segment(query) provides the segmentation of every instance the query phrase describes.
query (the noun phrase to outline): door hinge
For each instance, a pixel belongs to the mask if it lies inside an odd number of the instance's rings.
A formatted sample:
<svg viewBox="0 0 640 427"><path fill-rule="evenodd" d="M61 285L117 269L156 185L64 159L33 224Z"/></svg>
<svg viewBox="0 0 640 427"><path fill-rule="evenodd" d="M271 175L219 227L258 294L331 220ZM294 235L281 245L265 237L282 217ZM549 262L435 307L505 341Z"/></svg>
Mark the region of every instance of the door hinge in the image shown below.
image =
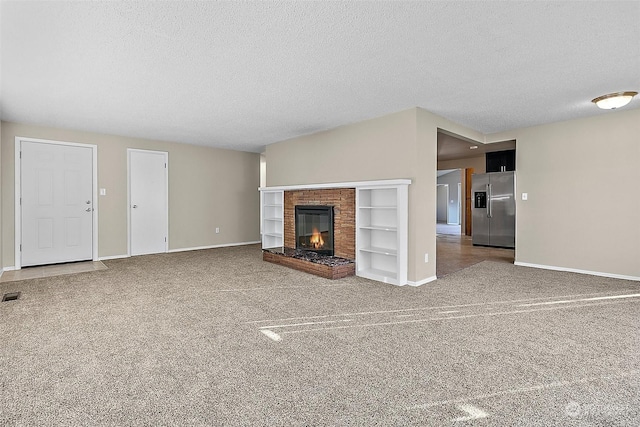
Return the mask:
<svg viewBox="0 0 640 427"><path fill-rule="evenodd" d="M167 167L167 163L165 163L165 170Z"/></svg>
<svg viewBox="0 0 640 427"><path fill-rule="evenodd" d="M22 153L20 150L19 155L20 160L22 157Z"/></svg>
<svg viewBox="0 0 640 427"><path fill-rule="evenodd" d="M19 249L21 253L22 249L22 245L20 243L20 249Z"/></svg>
<svg viewBox="0 0 640 427"><path fill-rule="evenodd" d="M167 242L167 238L165 236L164 242L165 240L165 244Z"/></svg>

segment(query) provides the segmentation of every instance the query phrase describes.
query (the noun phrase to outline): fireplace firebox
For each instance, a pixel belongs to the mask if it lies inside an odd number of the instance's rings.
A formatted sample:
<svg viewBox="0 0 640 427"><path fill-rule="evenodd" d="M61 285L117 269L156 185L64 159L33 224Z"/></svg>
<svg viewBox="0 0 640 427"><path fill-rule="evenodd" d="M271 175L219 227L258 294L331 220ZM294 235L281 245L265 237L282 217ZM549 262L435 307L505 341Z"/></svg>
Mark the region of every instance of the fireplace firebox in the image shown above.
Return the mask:
<svg viewBox="0 0 640 427"><path fill-rule="evenodd" d="M334 256L334 229L333 206L295 206L295 227L296 249L301 250L313 251L319 254Z"/></svg>

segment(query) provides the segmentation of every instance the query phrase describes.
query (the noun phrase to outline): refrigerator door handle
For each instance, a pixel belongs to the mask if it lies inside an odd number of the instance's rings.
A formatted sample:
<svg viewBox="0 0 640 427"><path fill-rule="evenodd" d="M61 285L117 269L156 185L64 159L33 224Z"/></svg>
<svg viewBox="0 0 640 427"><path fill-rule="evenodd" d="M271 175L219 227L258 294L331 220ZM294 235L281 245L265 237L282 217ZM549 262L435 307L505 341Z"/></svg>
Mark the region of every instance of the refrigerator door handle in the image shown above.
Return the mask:
<svg viewBox="0 0 640 427"><path fill-rule="evenodd" d="M487 205L486 203L487 209L487 217L490 218L492 217L492 186L491 184L487 184Z"/></svg>

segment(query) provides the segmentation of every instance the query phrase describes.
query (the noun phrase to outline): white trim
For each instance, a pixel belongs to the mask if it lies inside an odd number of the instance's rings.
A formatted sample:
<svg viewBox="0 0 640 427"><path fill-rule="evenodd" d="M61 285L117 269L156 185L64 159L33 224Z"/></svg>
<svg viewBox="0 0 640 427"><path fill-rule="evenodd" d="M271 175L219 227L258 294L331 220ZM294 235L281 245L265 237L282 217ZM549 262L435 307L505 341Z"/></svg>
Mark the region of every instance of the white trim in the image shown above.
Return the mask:
<svg viewBox="0 0 640 427"><path fill-rule="evenodd" d="M14 237L14 269L21 269L21 253L20 249L21 241L21 202L20 204L21 192L21 138L15 136L14 157Z"/></svg>
<svg viewBox="0 0 640 427"><path fill-rule="evenodd" d="M130 170L130 156L129 149L127 149L127 209L127 254L126 254L129 258L131 255L131 209L130 188L130 180L131 182L130 175L131 175Z"/></svg>
<svg viewBox="0 0 640 427"><path fill-rule="evenodd" d="M601 272L584 270L571 268L562 267L536 264L531 263L519 262L515 261L514 265L525 267L529 267L549 270L558 271L568 272L591 275L603 277L619 279L636 281L640 281L640 277Z"/></svg>
<svg viewBox="0 0 640 427"><path fill-rule="evenodd" d="M354 182L343 182L319 184L288 185L287 186L259 187L259 191L280 191L304 189L322 189L345 188L353 188L375 186L389 186L408 185L412 183L411 179L395 179L393 180L360 181Z"/></svg>
<svg viewBox="0 0 640 427"><path fill-rule="evenodd" d="M168 173L169 163L169 152L165 151L149 150L141 149L127 148L127 252L128 256L131 256L131 202L130 195L131 197L130 186L131 182L130 157L131 152L138 152L160 154L164 155L166 167L165 168L165 186L166 202L165 245L164 253L169 253L169 177Z"/></svg>
<svg viewBox="0 0 640 427"><path fill-rule="evenodd" d="M431 277L415 282L411 281L407 281L407 285L415 287L420 286L424 284L429 283L438 279L437 278L436 276L431 276Z"/></svg>
<svg viewBox="0 0 640 427"><path fill-rule="evenodd" d="M167 252L169 253L183 252L190 251L208 249L227 247L243 246L245 245L260 244L262 241L250 241L248 242L244 242L224 244L214 245L186 248L182 248L172 249Z"/></svg>
<svg viewBox="0 0 640 427"><path fill-rule="evenodd" d="M450 193L449 188L449 184L436 184L436 189L438 189L438 187L444 186L446 189L446 199L445 203L446 217L446 221L445 221L447 225L451 225L449 222L449 195ZM437 221L438 210L437 212L438 204L438 195L436 190L436 219Z"/></svg>
<svg viewBox="0 0 640 427"><path fill-rule="evenodd" d="M101 257L97 260L99 261L108 260L119 259L130 258L130 256L126 254L122 254L124 255L118 255Z"/></svg>
<svg viewBox="0 0 640 427"><path fill-rule="evenodd" d="M16 136L14 150L14 251L14 263L13 270L21 270L21 253L20 249L21 241L21 206L20 202L21 192L21 161L20 154L22 141L58 145L82 147L83 148L91 148L92 152L93 207L92 242L92 261L98 261L98 193L98 154L97 145L91 144L62 141L34 138Z"/></svg>
<svg viewBox="0 0 640 427"><path fill-rule="evenodd" d="M242 246L247 245L260 244L260 241L251 241L247 242L244 242L225 244L204 246L187 248L181 248L168 250L167 253L173 253L189 251L217 248L227 247ZM99 258L99 261L108 260L118 259L131 258L131 256L127 254L121 254L123 255L118 255L102 257Z"/></svg>
<svg viewBox="0 0 640 427"><path fill-rule="evenodd" d="M16 270L15 266L7 266L2 269L3 273L5 271L14 271Z"/></svg>

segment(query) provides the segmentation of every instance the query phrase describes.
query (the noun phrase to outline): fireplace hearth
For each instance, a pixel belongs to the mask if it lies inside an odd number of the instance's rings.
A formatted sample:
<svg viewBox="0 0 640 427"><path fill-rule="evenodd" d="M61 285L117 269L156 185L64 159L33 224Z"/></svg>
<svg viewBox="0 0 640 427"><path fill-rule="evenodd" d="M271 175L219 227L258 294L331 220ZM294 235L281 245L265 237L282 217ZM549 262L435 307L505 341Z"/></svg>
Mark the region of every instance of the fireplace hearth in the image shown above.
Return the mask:
<svg viewBox="0 0 640 427"><path fill-rule="evenodd" d="M299 205L295 207L295 235L296 249L303 251L311 251L323 255L334 256L334 229L333 206L322 206L318 205L310 206L303 206Z"/></svg>

